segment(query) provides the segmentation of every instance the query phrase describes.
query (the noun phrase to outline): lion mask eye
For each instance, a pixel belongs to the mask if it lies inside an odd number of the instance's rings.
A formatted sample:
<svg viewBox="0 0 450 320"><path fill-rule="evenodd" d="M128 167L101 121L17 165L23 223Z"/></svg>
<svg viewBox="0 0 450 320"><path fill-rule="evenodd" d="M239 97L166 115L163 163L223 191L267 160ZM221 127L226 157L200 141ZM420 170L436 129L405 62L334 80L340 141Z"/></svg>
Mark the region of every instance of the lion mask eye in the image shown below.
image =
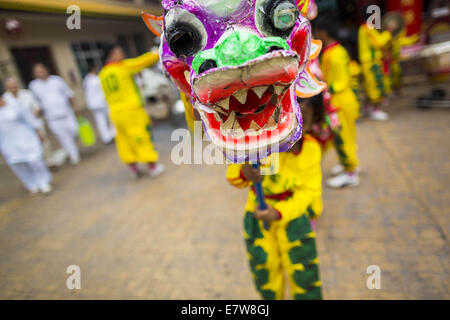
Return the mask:
<svg viewBox="0 0 450 320"><path fill-rule="evenodd" d="M294 4L287 2L282 2L277 6L273 9L273 13L271 14L274 27L278 29L283 31L287 30L291 28L295 25L298 15L298 11Z"/></svg>
<svg viewBox="0 0 450 320"><path fill-rule="evenodd" d="M256 5L255 20L258 30L266 36L278 36L286 39L291 33L295 25L299 15L298 9L292 0L257 0Z"/></svg>
<svg viewBox="0 0 450 320"><path fill-rule="evenodd" d="M165 23L164 34L167 42L172 52L179 58L192 57L200 51L206 46L207 38L206 29L199 19L193 14L186 10L177 7L177 8L172 9L165 15Z"/></svg>

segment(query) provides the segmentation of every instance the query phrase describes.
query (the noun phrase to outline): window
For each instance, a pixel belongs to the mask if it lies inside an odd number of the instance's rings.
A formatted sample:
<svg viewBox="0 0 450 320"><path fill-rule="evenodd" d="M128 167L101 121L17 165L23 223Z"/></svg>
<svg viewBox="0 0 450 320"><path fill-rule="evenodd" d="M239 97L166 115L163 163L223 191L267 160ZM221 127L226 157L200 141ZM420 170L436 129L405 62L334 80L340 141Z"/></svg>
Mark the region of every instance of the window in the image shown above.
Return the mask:
<svg viewBox="0 0 450 320"><path fill-rule="evenodd" d="M103 65L103 57L106 51L106 48L111 46L115 43L110 42L92 41L88 41L86 42L76 42L72 43L72 49L74 54L81 74L83 78L87 75L90 66L95 66L99 71Z"/></svg>
<svg viewBox="0 0 450 320"><path fill-rule="evenodd" d="M118 40L118 44L121 46L124 51L126 56L129 57L130 57L130 48L128 43L127 36L125 35L118 35L117 40Z"/></svg>
<svg viewBox="0 0 450 320"><path fill-rule="evenodd" d="M133 40L136 50L139 55L144 54L146 51L147 53L147 48L146 48L143 34L139 33L135 33L137 34L133 34Z"/></svg>

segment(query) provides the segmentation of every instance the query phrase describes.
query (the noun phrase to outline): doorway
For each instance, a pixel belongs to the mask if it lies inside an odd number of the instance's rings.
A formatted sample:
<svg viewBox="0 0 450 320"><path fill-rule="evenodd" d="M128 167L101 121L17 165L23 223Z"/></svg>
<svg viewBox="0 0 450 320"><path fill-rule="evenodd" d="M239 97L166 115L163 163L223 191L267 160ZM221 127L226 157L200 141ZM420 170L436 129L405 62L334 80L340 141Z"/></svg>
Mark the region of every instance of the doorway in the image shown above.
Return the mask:
<svg viewBox="0 0 450 320"><path fill-rule="evenodd" d="M52 54L50 48L47 46L43 46L41 47L12 48L11 47L11 52L15 60L16 65L24 85L28 85L31 80L33 80L32 72L32 68L34 64L39 62L42 63L48 67L50 74L56 74L57 72Z"/></svg>

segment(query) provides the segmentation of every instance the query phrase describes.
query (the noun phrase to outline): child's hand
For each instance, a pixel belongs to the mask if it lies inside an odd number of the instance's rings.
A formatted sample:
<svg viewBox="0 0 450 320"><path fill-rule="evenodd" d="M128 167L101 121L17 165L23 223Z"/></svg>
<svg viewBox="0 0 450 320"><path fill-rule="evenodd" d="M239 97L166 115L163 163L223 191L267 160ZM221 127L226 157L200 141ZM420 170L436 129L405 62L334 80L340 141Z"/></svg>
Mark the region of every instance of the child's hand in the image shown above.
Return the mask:
<svg viewBox="0 0 450 320"><path fill-rule="evenodd" d="M82 116L83 110L76 104L73 105L73 110L76 116Z"/></svg>
<svg viewBox="0 0 450 320"><path fill-rule="evenodd" d="M43 113L42 109L35 109L33 112L35 116L35 117L40 118L43 114Z"/></svg>
<svg viewBox="0 0 450 320"><path fill-rule="evenodd" d="M262 210L258 208L256 208L255 212L255 216L258 220L262 220L266 222L270 222L273 221L278 220L281 218L279 212L269 205L268 204L268 208L266 210Z"/></svg>
<svg viewBox="0 0 450 320"><path fill-rule="evenodd" d="M262 177L260 173L260 170L252 167L252 165L248 164L244 164L243 169L242 167L242 172L247 180L252 182L257 183L262 181Z"/></svg>

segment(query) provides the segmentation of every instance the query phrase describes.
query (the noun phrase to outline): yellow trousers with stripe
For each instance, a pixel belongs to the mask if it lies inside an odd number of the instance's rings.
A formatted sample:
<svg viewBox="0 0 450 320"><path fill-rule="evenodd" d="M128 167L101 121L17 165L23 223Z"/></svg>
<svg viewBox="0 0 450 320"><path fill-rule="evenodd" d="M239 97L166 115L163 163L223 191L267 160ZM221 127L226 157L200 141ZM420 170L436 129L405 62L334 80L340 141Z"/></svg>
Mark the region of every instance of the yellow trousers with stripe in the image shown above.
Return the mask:
<svg viewBox="0 0 450 320"><path fill-rule="evenodd" d="M340 93L332 94L331 103L338 108L338 115L340 126L335 135L333 142L339 158L340 163L344 166L346 172L354 172L359 163L357 155L357 144L356 121L359 116L359 103L354 93L350 88Z"/></svg>
<svg viewBox="0 0 450 320"><path fill-rule="evenodd" d="M289 280L290 296L296 300L303 300L322 299L321 288L321 283L319 279L319 270L315 238L315 233L312 231L307 213L287 223L282 221L274 221L270 223L269 231L265 229L262 221L256 219L253 212L248 210L245 214L244 221L244 236L250 267L256 287L263 299L272 300L283 300L285 293L285 271Z"/></svg>
<svg viewBox="0 0 450 320"><path fill-rule="evenodd" d="M121 160L127 164L138 163L149 163L157 162L159 157L158 153L155 149L152 141L151 130L151 120L145 109L141 107L136 109L125 110L111 114L111 119L115 126L117 132L115 140L118 154Z"/></svg>
<svg viewBox="0 0 450 320"><path fill-rule="evenodd" d="M364 78L364 87L366 95L370 102L374 104L379 104L383 99L385 95L385 87L383 71L381 62L372 62L370 63L366 63L362 64L362 71Z"/></svg>

